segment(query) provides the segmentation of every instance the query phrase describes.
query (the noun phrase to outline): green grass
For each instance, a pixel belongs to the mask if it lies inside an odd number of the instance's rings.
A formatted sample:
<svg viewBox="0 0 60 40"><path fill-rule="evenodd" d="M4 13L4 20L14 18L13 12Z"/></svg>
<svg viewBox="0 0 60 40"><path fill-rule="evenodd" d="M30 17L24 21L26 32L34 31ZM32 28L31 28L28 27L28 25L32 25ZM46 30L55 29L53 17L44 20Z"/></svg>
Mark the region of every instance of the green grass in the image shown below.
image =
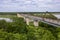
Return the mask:
<svg viewBox="0 0 60 40"><path fill-rule="evenodd" d="M18 17L15 15L0 15L0 17L7 18Z"/></svg>

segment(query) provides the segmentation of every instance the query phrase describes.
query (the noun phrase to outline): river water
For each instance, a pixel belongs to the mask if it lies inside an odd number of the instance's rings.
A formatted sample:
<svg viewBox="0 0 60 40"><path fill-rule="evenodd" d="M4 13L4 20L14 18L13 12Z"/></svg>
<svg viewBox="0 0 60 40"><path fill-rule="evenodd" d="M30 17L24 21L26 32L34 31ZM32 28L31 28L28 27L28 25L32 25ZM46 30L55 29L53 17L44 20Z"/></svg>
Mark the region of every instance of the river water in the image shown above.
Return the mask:
<svg viewBox="0 0 60 40"><path fill-rule="evenodd" d="M60 14L52 14L59 19L60 19Z"/></svg>
<svg viewBox="0 0 60 40"><path fill-rule="evenodd" d="M0 18L0 20L5 20L7 22L13 22L13 20L9 18Z"/></svg>

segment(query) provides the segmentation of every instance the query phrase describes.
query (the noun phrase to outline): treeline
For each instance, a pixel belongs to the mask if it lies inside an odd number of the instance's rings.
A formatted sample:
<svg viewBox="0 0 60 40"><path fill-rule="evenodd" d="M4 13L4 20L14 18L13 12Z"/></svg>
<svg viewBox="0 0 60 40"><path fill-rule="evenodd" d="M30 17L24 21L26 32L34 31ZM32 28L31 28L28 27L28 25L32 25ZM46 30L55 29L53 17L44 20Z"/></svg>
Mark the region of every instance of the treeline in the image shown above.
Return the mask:
<svg viewBox="0 0 60 40"><path fill-rule="evenodd" d="M33 14L31 15L36 14L41 14L48 13L46 12L0 12L0 15L7 15L8 14L13 15L17 15L15 14L19 13L22 14L20 13L25 14ZM60 14L60 12L48 12L49 13L56 14Z"/></svg>
<svg viewBox="0 0 60 40"><path fill-rule="evenodd" d="M0 15L16 15L18 13L16 12L0 12Z"/></svg>

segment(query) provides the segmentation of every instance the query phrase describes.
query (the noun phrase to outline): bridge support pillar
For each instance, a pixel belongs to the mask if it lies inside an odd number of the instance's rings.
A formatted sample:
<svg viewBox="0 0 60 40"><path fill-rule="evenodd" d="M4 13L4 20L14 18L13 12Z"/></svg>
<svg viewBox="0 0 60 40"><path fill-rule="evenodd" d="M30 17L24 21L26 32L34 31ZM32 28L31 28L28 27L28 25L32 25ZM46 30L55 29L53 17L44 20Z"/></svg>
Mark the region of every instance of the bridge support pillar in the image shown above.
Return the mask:
<svg viewBox="0 0 60 40"><path fill-rule="evenodd" d="M29 25L30 21L30 19L29 18L25 18L26 24Z"/></svg>
<svg viewBox="0 0 60 40"><path fill-rule="evenodd" d="M23 19L23 16L17 13L17 17L22 17Z"/></svg>
<svg viewBox="0 0 60 40"><path fill-rule="evenodd" d="M26 22L26 18L24 17L23 16L24 22Z"/></svg>
<svg viewBox="0 0 60 40"><path fill-rule="evenodd" d="M24 19L25 21L25 16Z"/></svg>
<svg viewBox="0 0 60 40"><path fill-rule="evenodd" d="M34 26L39 26L39 21L38 20L34 20Z"/></svg>

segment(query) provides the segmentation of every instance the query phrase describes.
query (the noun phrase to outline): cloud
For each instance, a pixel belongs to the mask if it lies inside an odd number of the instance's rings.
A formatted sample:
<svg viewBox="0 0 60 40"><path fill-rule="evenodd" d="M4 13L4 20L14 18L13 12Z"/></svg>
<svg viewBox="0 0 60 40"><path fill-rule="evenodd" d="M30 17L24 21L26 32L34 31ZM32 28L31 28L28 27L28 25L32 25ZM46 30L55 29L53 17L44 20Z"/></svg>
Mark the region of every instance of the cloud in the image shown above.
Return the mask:
<svg viewBox="0 0 60 40"><path fill-rule="evenodd" d="M56 1L52 0L0 0L0 11L47 11L45 10L52 11L56 11L60 10L60 7L59 9L60 5L60 0L54 0Z"/></svg>

